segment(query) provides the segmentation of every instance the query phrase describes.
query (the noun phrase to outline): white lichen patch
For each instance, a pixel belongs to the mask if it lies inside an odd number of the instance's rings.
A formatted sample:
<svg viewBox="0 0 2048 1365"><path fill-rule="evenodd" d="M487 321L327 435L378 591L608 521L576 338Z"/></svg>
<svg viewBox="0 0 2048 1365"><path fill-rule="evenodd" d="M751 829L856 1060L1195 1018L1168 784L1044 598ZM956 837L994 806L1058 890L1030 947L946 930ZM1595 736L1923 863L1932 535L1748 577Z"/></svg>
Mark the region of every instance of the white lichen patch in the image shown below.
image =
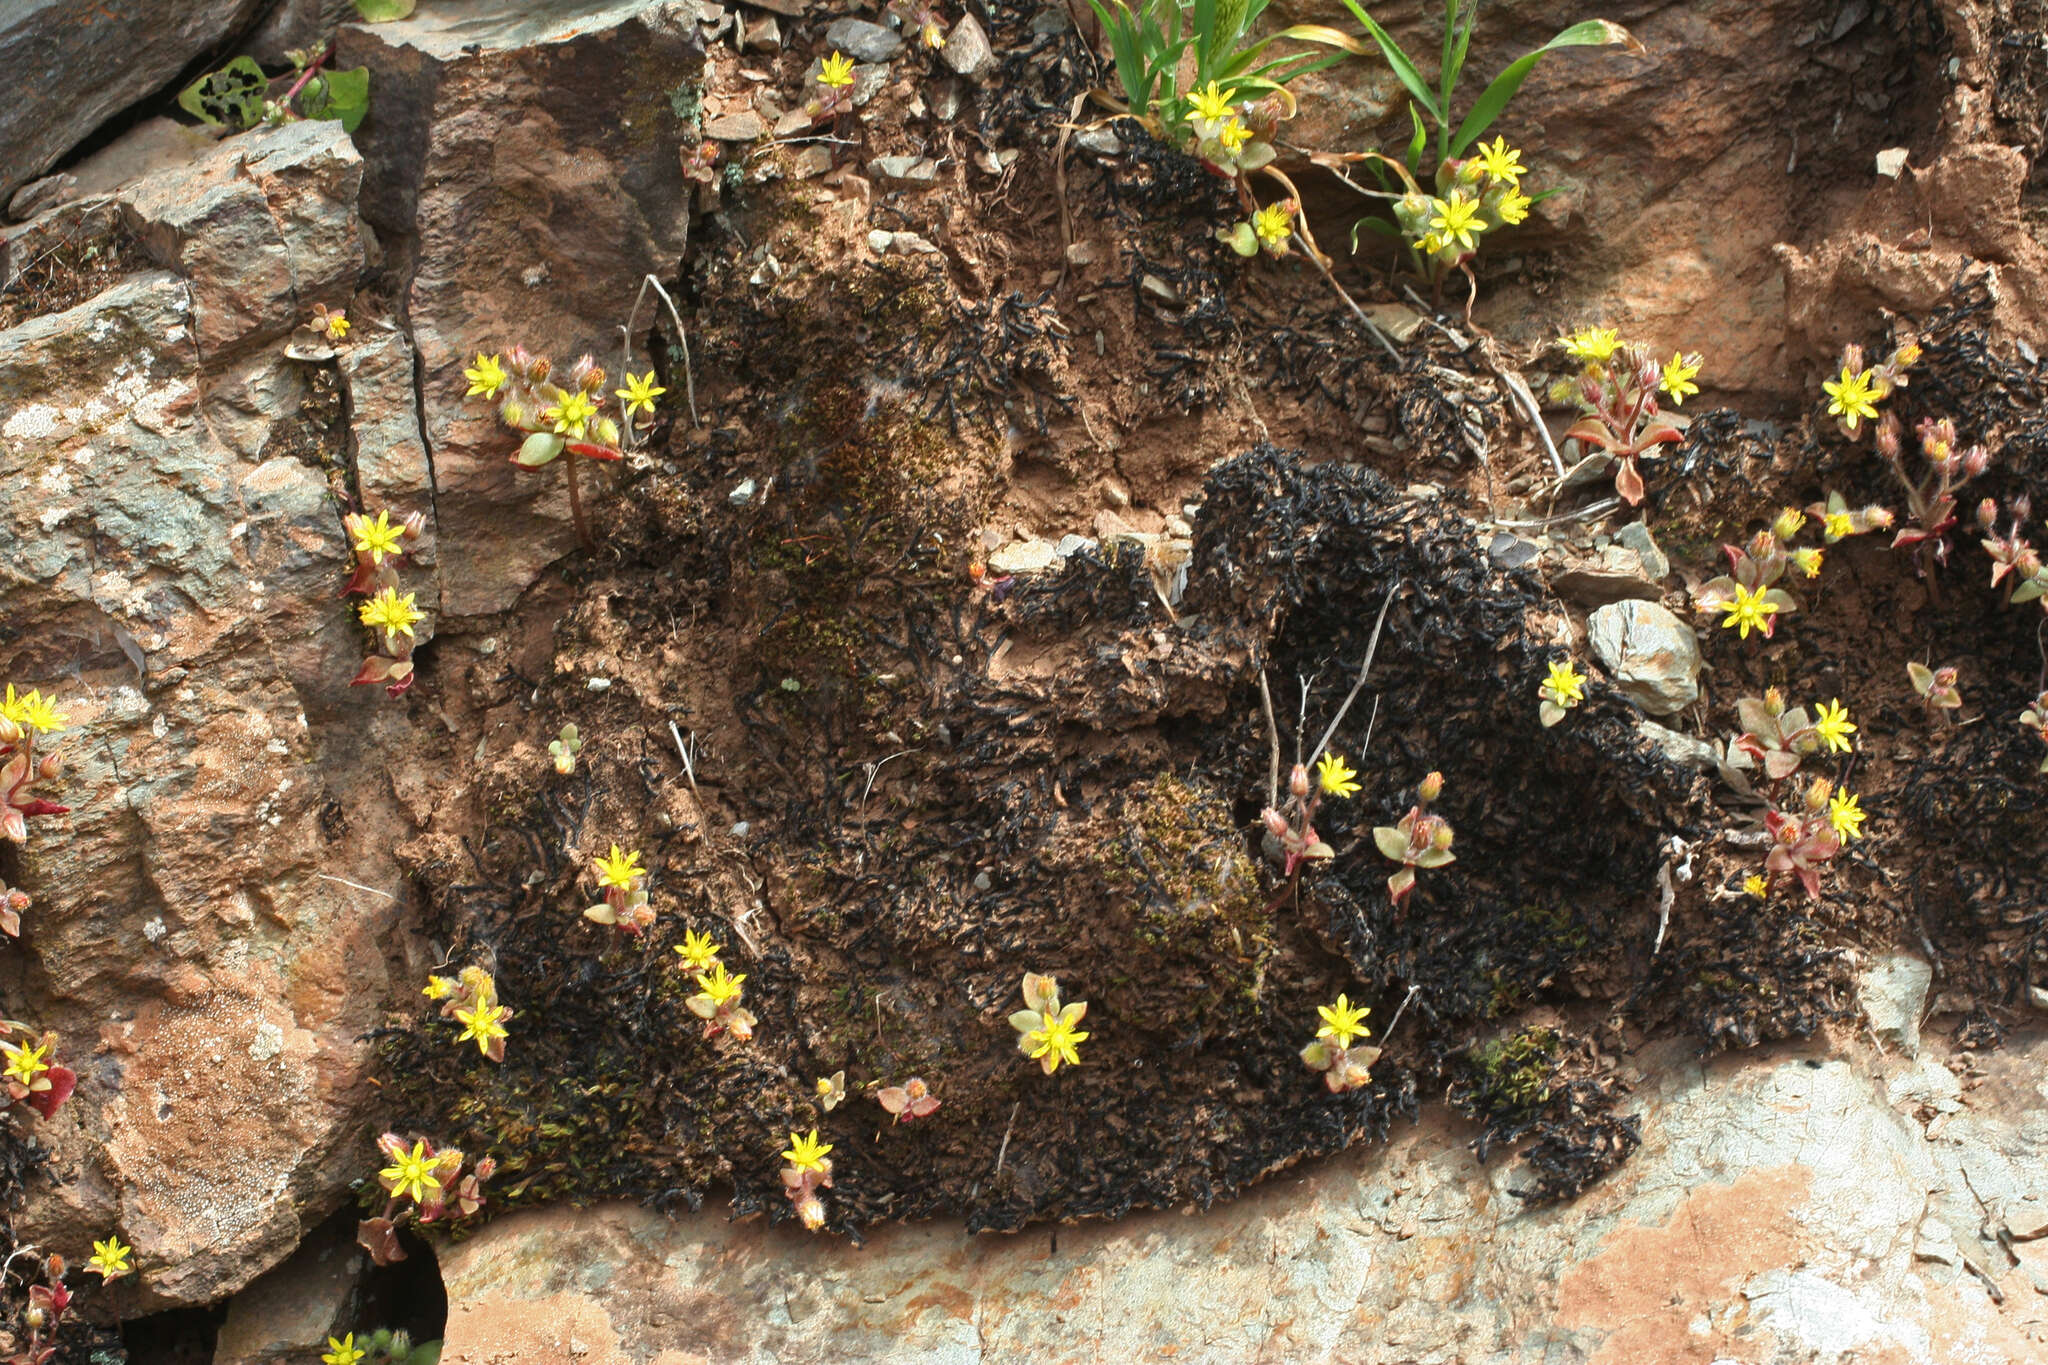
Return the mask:
<svg viewBox="0 0 2048 1365"><path fill-rule="evenodd" d="M66 432L60 409L47 403L29 403L15 410L0 426L0 437L12 442L45 441L57 439Z"/></svg>

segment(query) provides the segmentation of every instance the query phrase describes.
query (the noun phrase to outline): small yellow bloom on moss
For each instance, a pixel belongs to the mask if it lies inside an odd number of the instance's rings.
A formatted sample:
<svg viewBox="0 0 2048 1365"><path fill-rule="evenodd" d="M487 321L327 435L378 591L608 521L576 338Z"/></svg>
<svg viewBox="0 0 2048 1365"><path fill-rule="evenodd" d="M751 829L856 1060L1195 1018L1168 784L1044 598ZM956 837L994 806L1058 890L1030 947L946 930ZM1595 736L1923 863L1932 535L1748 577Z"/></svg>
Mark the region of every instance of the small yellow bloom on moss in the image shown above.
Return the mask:
<svg viewBox="0 0 2048 1365"><path fill-rule="evenodd" d="M468 1011L457 1009L453 1017L466 1026L458 1041L475 1041L481 1053L489 1054L493 1042L509 1036L502 1022L510 1013L507 1007L487 1002L480 1002L475 1008Z"/></svg>
<svg viewBox="0 0 2048 1365"><path fill-rule="evenodd" d="M496 354L486 355L479 351L473 366L464 369L463 374L470 384L465 396L494 397L509 380L500 356Z"/></svg>
<svg viewBox="0 0 2048 1365"><path fill-rule="evenodd" d="M640 865L640 854L637 850L624 853L617 844L613 842L608 856L602 856L596 859L594 865L601 888L631 889L636 878L644 876L644 870Z"/></svg>
<svg viewBox="0 0 2048 1365"><path fill-rule="evenodd" d="M365 1359L366 1352L355 1344L352 1331L342 1338L328 1337L328 1351L321 1356L322 1365L357 1365Z"/></svg>
<svg viewBox="0 0 2048 1365"><path fill-rule="evenodd" d="M1331 1039L1339 1048L1348 1048L1354 1038L1371 1034L1362 1021L1370 1012L1369 1008L1351 1006L1345 993L1340 993L1333 1005L1318 1006L1318 1014L1323 1022L1316 1036Z"/></svg>
<svg viewBox="0 0 2048 1365"><path fill-rule="evenodd" d="M1511 190L1502 197L1496 209L1503 225L1512 226L1518 225L1526 221L1534 199L1516 190Z"/></svg>
<svg viewBox="0 0 2048 1365"><path fill-rule="evenodd" d="M1766 600L1766 590L1762 588L1750 588L1736 584L1732 600L1722 605L1726 615L1721 623L1724 628L1737 628L1741 639L1746 639L1752 628L1770 633L1770 618L1780 610L1779 604Z"/></svg>
<svg viewBox="0 0 2048 1365"><path fill-rule="evenodd" d="M368 555L373 565L381 566L386 555L397 557L403 553L401 540L404 528L389 521L388 512L380 509L374 521L365 516L356 517L357 538L353 548L359 553Z"/></svg>
<svg viewBox="0 0 2048 1365"><path fill-rule="evenodd" d="M1829 822L1836 834L1846 840L1862 838L1861 827L1867 814L1860 806L1859 797L1845 791L1834 794L1828 801L1827 811Z"/></svg>
<svg viewBox="0 0 2048 1365"><path fill-rule="evenodd" d="M1810 579L1818 576L1822 568L1824 557L1824 551L1815 547L1803 547L1793 551L1790 557L1793 565L1800 571L1803 576Z"/></svg>
<svg viewBox="0 0 2048 1365"><path fill-rule="evenodd" d="M826 1158L834 1148L833 1144L821 1141L817 1129L813 1128L808 1134L789 1133L790 1147L779 1154L797 1171L823 1171L826 1167Z"/></svg>
<svg viewBox="0 0 2048 1365"><path fill-rule="evenodd" d="M686 930L683 943L675 945L673 950L681 959L679 966L685 971L693 974L709 970L718 961L722 948L705 933L699 933L693 930Z"/></svg>
<svg viewBox="0 0 2048 1365"><path fill-rule="evenodd" d="M666 388L655 383L655 373L651 369L643 376L635 376L629 370L625 376L626 388L613 391L623 402L626 414L629 418L638 412L654 413L656 405L655 399L667 392Z"/></svg>
<svg viewBox="0 0 2048 1365"><path fill-rule="evenodd" d="M1566 351L1575 359L1588 363L1603 363L1610 359L1621 344L1615 329L1607 328L1581 328L1562 340Z"/></svg>
<svg viewBox="0 0 2048 1365"><path fill-rule="evenodd" d="M1764 876L1753 873L1746 877L1743 883L1743 889L1747 894L1760 900L1767 897L1768 883Z"/></svg>
<svg viewBox="0 0 2048 1365"><path fill-rule="evenodd" d="M695 980L703 993L715 1008L737 1001L742 995L742 986L747 974L729 974L723 963L714 963L708 972L697 974Z"/></svg>
<svg viewBox="0 0 2048 1365"><path fill-rule="evenodd" d="M1577 672L1570 660L1550 662L1547 666L1548 674L1538 688L1541 696L1559 708L1568 709L1577 705L1583 700L1587 676Z"/></svg>
<svg viewBox="0 0 2048 1365"><path fill-rule="evenodd" d="M116 1233L104 1241L94 1241L94 1254L88 1261L88 1267L101 1275L104 1281L111 1281L131 1271L128 1259L134 1247L122 1245Z"/></svg>
<svg viewBox="0 0 2048 1365"><path fill-rule="evenodd" d="M1077 1026L1086 1005L1078 1002L1063 1008L1057 1016L1043 1015L1038 1027L1026 1033L1029 1059L1040 1061L1048 1075L1056 1071L1061 1062L1078 1065L1078 1044L1091 1036L1089 1032L1077 1030Z"/></svg>
<svg viewBox="0 0 2048 1365"><path fill-rule="evenodd" d="M1853 746L1848 736L1856 732L1858 727L1850 722L1846 708L1836 699L1828 703L1822 703L1817 708L1817 716L1813 728L1826 748L1835 752L1848 752Z"/></svg>
<svg viewBox="0 0 2048 1365"><path fill-rule="evenodd" d="M1689 364L1687 357L1675 352L1672 359L1663 366L1658 387L1669 396L1674 407L1682 406L1684 398L1699 392L1699 387L1692 382L1699 372L1702 363L1698 357L1693 357Z"/></svg>
<svg viewBox="0 0 2048 1365"><path fill-rule="evenodd" d="M820 73L817 78L820 84L832 88L843 88L851 86L854 80L852 59L835 50L822 61Z"/></svg>
<svg viewBox="0 0 2048 1365"><path fill-rule="evenodd" d="M567 395L559 402L543 409L542 417L551 424L555 434L582 437L585 433L589 419L596 414L596 404L589 395L580 389Z"/></svg>
<svg viewBox="0 0 2048 1365"><path fill-rule="evenodd" d="M1316 768L1318 784L1322 792L1328 795L1343 798L1353 797L1361 788L1356 779L1358 775L1343 758L1333 753L1326 753L1317 763Z"/></svg>
<svg viewBox="0 0 2048 1365"><path fill-rule="evenodd" d="M1876 419L1877 380L1869 369L1854 373L1845 364L1838 381L1824 381L1822 388L1829 398L1828 413L1840 417L1852 430L1860 419Z"/></svg>
<svg viewBox="0 0 2048 1365"><path fill-rule="evenodd" d="M1519 162L1519 151L1508 146L1504 137L1497 137L1491 146L1483 142L1478 144L1478 163L1486 174L1498 182L1512 187L1518 185L1521 176L1528 168Z"/></svg>
<svg viewBox="0 0 2048 1365"><path fill-rule="evenodd" d="M416 593L407 593L400 596L394 588L386 587L359 607L359 617L364 626L390 633L402 633L410 638L414 636L413 625L423 618L423 614L415 607Z"/></svg>
<svg viewBox="0 0 2048 1365"><path fill-rule="evenodd" d="M409 1152L399 1152L392 1157L393 1164L379 1171L380 1178L391 1183L387 1187L394 1196L425 1204L429 1192L438 1192L442 1187L435 1173L439 1163L437 1156L428 1155L425 1141L417 1141Z"/></svg>
<svg viewBox="0 0 2048 1365"><path fill-rule="evenodd" d="M8 1058L3 1076L33 1090L38 1077L51 1068L45 1059L49 1051L49 1046L26 1043L21 1045L0 1044L0 1052Z"/></svg>
<svg viewBox="0 0 2048 1365"><path fill-rule="evenodd" d="M1240 120L1233 115L1217 133L1218 140L1227 152L1234 154L1240 151L1251 138L1251 130Z"/></svg>

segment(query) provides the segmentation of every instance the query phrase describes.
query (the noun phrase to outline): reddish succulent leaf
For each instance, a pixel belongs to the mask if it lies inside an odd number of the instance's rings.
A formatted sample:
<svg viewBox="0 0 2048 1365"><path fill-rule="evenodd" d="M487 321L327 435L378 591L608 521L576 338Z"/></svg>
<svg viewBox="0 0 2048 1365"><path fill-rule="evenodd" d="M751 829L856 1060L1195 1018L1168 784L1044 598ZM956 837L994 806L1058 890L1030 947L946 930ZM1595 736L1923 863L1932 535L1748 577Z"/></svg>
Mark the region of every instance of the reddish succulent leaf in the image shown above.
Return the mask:
<svg viewBox="0 0 2048 1365"><path fill-rule="evenodd" d="M623 458L623 452L608 445L576 442L569 442L566 448L571 453L602 461L616 461Z"/></svg>
<svg viewBox="0 0 2048 1365"><path fill-rule="evenodd" d="M407 1258L396 1236L396 1227L390 1219L380 1217L362 1221L358 1229L358 1243L368 1251L374 1264L385 1265Z"/></svg>
<svg viewBox="0 0 2048 1365"><path fill-rule="evenodd" d="M51 1066L45 1074L50 1083L50 1088L45 1091L34 1092L27 1098L27 1103L45 1118L52 1117L73 1092L77 1081L76 1073L64 1066Z"/></svg>

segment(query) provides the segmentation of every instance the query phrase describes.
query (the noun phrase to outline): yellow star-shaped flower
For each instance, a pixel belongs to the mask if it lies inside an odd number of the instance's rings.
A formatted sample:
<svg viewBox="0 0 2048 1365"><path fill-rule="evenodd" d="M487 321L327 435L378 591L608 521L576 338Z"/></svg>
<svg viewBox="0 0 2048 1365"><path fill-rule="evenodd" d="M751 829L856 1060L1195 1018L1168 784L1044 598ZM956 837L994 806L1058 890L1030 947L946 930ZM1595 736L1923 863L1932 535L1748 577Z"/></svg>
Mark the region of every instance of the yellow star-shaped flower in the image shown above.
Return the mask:
<svg viewBox="0 0 2048 1365"><path fill-rule="evenodd" d="M104 1281L109 1282L131 1271L128 1259L133 1250L133 1246L124 1246L120 1241L117 1233L102 1241L94 1241L94 1254L88 1261L88 1267L101 1275Z"/></svg>
<svg viewBox="0 0 2048 1365"><path fill-rule="evenodd" d="M1285 246L1292 233L1293 206L1290 200L1269 205L1256 211L1251 221L1259 241L1269 249L1276 251Z"/></svg>
<svg viewBox="0 0 2048 1365"><path fill-rule="evenodd" d="M1318 785L1322 792L1330 796L1349 798L1361 789L1356 779L1358 775L1341 757L1333 753L1325 753L1316 766Z"/></svg>
<svg viewBox="0 0 2048 1365"><path fill-rule="evenodd" d="M386 587L359 607L359 618L364 626L384 631L388 635L400 632L410 638L416 637L412 626L423 618L423 614L416 607L416 594L408 593L401 595L394 588Z"/></svg>
<svg viewBox="0 0 2048 1365"><path fill-rule="evenodd" d="M475 1041L481 1053L489 1054L492 1042L509 1036L502 1022L511 1013L507 1007L487 1002L480 1002L474 1009L466 1011L458 1009L453 1016L466 1026L457 1042Z"/></svg>
<svg viewBox="0 0 2048 1365"><path fill-rule="evenodd" d="M1211 80L1206 87L1189 94L1190 108L1196 118L1215 121L1229 118L1232 114L1236 94L1235 90L1227 92L1220 91L1217 82Z"/></svg>
<svg viewBox="0 0 2048 1365"><path fill-rule="evenodd" d="M1083 1001L1066 1006L1057 1016L1042 1016L1040 1027L1029 1031L1024 1040L1033 1047L1027 1054L1030 1059L1040 1061L1049 1075L1062 1063L1079 1064L1078 1044L1091 1036L1089 1032L1079 1031L1076 1027L1086 1009Z"/></svg>
<svg viewBox="0 0 2048 1365"><path fill-rule="evenodd" d="M1828 801L1827 812L1829 822L1836 834L1847 841L1862 837L1861 827L1867 814L1860 806L1859 797L1845 791L1834 794Z"/></svg>
<svg viewBox="0 0 2048 1365"><path fill-rule="evenodd" d="M612 843L609 856L601 856L595 860L594 867L601 887L630 890L636 878L644 876L644 870L640 865L640 855L639 851L622 852L618 844Z"/></svg>
<svg viewBox="0 0 2048 1365"><path fill-rule="evenodd" d="M551 424L555 433L581 438L585 433L588 422L596 413L596 404L588 394L579 389L565 396L557 403L543 409L542 417Z"/></svg>
<svg viewBox="0 0 2048 1365"><path fill-rule="evenodd" d="M1486 226L1479 216L1479 203L1455 194L1452 198L1432 200L1432 215L1428 221L1428 225L1441 242L1447 245L1455 245L1466 251L1477 250L1477 236L1484 231Z"/></svg>
<svg viewBox="0 0 2048 1365"><path fill-rule="evenodd" d="M1519 152L1506 144L1504 137L1497 137L1491 147L1483 142L1478 144L1478 163L1486 174L1497 182L1513 187L1518 186L1521 175L1528 169L1519 162Z"/></svg>
<svg viewBox="0 0 2048 1365"><path fill-rule="evenodd" d="M61 731L67 723L67 716L54 708L55 697L44 698L36 688L17 698L14 685L9 683L4 701L0 701L0 714L20 725L25 725L40 733L55 733Z"/></svg>
<svg viewBox="0 0 2048 1365"><path fill-rule="evenodd" d="M479 351L473 366L464 369L463 374L470 384L465 396L495 397L509 380L500 356L496 354L486 355Z"/></svg>
<svg viewBox="0 0 2048 1365"><path fill-rule="evenodd" d="M826 1158L835 1147L832 1143L821 1142L817 1128L813 1128L808 1134L789 1133L790 1147L779 1154L797 1171L824 1171L827 1165Z"/></svg>
<svg viewBox="0 0 2048 1365"><path fill-rule="evenodd" d="M1824 551L1814 547L1803 547L1793 551L1790 557L1793 564L1807 579L1817 577L1821 571L1824 557Z"/></svg>
<svg viewBox="0 0 2048 1365"><path fill-rule="evenodd" d="M1684 398L1700 391L1697 385L1692 381L1701 369L1701 363L1696 356L1688 363L1687 357L1675 352L1672 358L1663 368L1658 387L1669 396L1674 407L1682 406Z"/></svg>
<svg viewBox="0 0 2048 1365"><path fill-rule="evenodd" d="M0 1051L7 1059L4 1075L6 1079L17 1082L27 1088L34 1089L37 1078L50 1069L46 1059L50 1046L26 1043L21 1045L0 1044Z"/></svg>
<svg viewBox="0 0 2048 1365"><path fill-rule="evenodd" d="M1559 662L1551 662L1547 665L1548 675L1539 686L1539 693L1559 708L1569 709L1583 701L1586 676L1577 672L1570 660Z"/></svg>
<svg viewBox="0 0 2048 1365"><path fill-rule="evenodd" d="M674 946L674 951L681 959L679 966L685 971L693 974L706 971L718 961L722 948L707 935L691 930L686 930L684 942Z"/></svg>
<svg viewBox="0 0 2048 1365"><path fill-rule="evenodd" d="M723 963L714 963L708 972L697 974L695 979L703 994L709 998L714 1007L721 1007L741 999L743 982L747 979L745 973L729 974Z"/></svg>
<svg viewBox="0 0 2048 1365"><path fill-rule="evenodd" d="M851 86L854 82L853 61L838 51L834 51L822 61L820 72L817 79L821 85L833 88L843 88Z"/></svg>
<svg viewBox="0 0 2048 1365"><path fill-rule="evenodd" d="M1838 381L1825 381L1822 386L1829 398L1828 413L1842 418L1845 424L1853 430L1860 419L1875 419L1878 414L1876 406L1877 383L1871 371L1852 372L1845 364Z"/></svg>
<svg viewBox="0 0 2048 1365"><path fill-rule="evenodd" d="M655 399L667 392L666 388L655 383L655 373L651 369L643 376L635 376L629 370L625 376L626 388L613 391L623 402L626 416L630 418L637 412L653 413L656 407Z"/></svg>
<svg viewBox="0 0 2048 1365"><path fill-rule="evenodd" d="M1831 544L1855 534L1854 518L1847 511L1827 513L1823 519L1823 534L1826 541Z"/></svg>
<svg viewBox="0 0 2048 1365"><path fill-rule="evenodd" d="M1501 198L1496 210L1503 224L1510 226L1519 225L1525 221L1533 204L1532 198L1515 190L1511 190Z"/></svg>
<svg viewBox="0 0 2048 1365"><path fill-rule="evenodd" d="M380 509L373 521L364 514L354 518L357 536L353 548L359 553L368 555L373 565L381 566L386 555L395 557L404 554L402 546L403 526L390 523L387 511Z"/></svg>
<svg viewBox="0 0 2048 1365"><path fill-rule="evenodd" d="M328 1351L321 1356L322 1365L357 1365L365 1359L366 1352L355 1344L352 1330L345 1337L338 1339L328 1336Z"/></svg>
<svg viewBox="0 0 2048 1365"><path fill-rule="evenodd" d="M448 997L453 991L455 982L448 978L430 974L427 984L421 993L431 1000L439 1000Z"/></svg>
<svg viewBox="0 0 2048 1365"><path fill-rule="evenodd" d="M1251 130L1240 120L1232 116L1218 132L1217 138L1226 151L1234 155L1240 151L1251 138Z"/></svg>
<svg viewBox="0 0 2048 1365"><path fill-rule="evenodd" d="M1764 876L1754 873L1747 876L1743 883L1743 890L1751 896L1761 900L1766 898L1768 889L1768 882Z"/></svg>
<svg viewBox="0 0 2048 1365"><path fill-rule="evenodd" d="M439 1159L428 1154L425 1141L416 1141L410 1152L400 1152L393 1156L393 1164L379 1171L382 1180L391 1182L387 1187L397 1198L409 1198L418 1203L426 1203L430 1192L439 1192L442 1187L435 1173Z"/></svg>
<svg viewBox="0 0 2048 1365"><path fill-rule="evenodd" d="M1602 363L1610 359L1621 344L1615 329L1607 328L1581 328L1562 340L1567 353L1577 360L1589 363Z"/></svg>
<svg viewBox="0 0 2048 1365"><path fill-rule="evenodd" d="M1737 584L1733 599L1722 606L1726 615L1721 624L1724 628L1737 628L1741 639L1746 639L1753 627L1768 636L1772 631L1771 617L1780 610L1779 604L1766 600L1766 590L1761 588L1747 588Z"/></svg>
<svg viewBox="0 0 2048 1365"><path fill-rule="evenodd" d="M1856 732L1858 727L1850 722L1846 708L1836 699L1817 707L1817 718L1813 726L1814 731L1826 748L1835 752L1848 752L1853 746L1848 736Z"/></svg>
<svg viewBox="0 0 2048 1365"><path fill-rule="evenodd" d="M325 335L331 340L339 341L345 338L352 324L342 312L336 311L326 315L324 327Z"/></svg>
<svg viewBox="0 0 2048 1365"><path fill-rule="evenodd" d="M1347 1048L1355 1037L1371 1036L1363 1021L1370 1012L1369 1008L1351 1006L1346 995L1341 992L1334 1005L1318 1006L1318 1013L1323 1022L1316 1036L1331 1039L1339 1048Z"/></svg>

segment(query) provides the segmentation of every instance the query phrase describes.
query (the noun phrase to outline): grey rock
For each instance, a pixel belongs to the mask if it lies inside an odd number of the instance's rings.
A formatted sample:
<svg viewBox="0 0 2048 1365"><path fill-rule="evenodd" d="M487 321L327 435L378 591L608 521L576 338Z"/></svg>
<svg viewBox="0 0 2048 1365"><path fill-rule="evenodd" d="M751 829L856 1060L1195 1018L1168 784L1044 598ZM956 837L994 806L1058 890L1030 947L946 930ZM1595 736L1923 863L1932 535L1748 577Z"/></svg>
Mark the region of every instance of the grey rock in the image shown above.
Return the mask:
<svg viewBox="0 0 2048 1365"><path fill-rule="evenodd" d="M1858 1000L1874 1036L1910 1055L1917 1055L1920 1045L1920 1024L1932 979L1932 966L1918 958L1907 954L1890 954L1879 958L1861 973L1857 981Z"/></svg>
<svg viewBox="0 0 2048 1365"><path fill-rule="evenodd" d="M804 0L743 0L747 5L789 18L800 17L805 14L807 6Z"/></svg>
<svg viewBox="0 0 2048 1365"><path fill-rule="evenodd" d="M704 126L704 136L716 140L727 141L750 142L765 136L769 130L769 125L753 110L741 110L707 121Z"/></svg>
<svg viewBox="0 0 2048 1365"><path fill-rule="evenodd" d="M1641 522L1631 522L1620 528L1614 535L1615 542L1635 552L1649 578L1660 582L1670 574L1671 568L1668 558L1657 545L1647 525Z"/></svg>
<svg viewBox="0 0 2048 1365"><path fill-rule="evenodd" d="M1074 533L1069 533L1061 538L1056 547L1056 554L1062 558L1070 557L1086 549L1093 548L1097 543L1094 539Z"/></svg>
<svg viewBox="0 0 2048 1365"><path fill-rule="evenodd" d="M1540 555L1542 547L1534 542L1516 536L1504 531L1499 531L1489 540L1488 551L1491 558L1503 568L1513 569L1522 567L1532 562Z"/></svg>
<svg viewBox="0 0 2048 1365"><path fill-rule="evenodd" d="M1638 732L1655 744L1666 759L1678 767L1707 768L1716 765L1720 757L1719 751L1713 743L1673 730L1648 720L1640 720L1637 725Z"/></svg>
<svg viewBox="0 0 2048 1365"><path fill-rule="evenodd" d="M23 187L8 208L15 218L26 218L61 204L113 193L141 178L200 160L214 149L217 139L204 130L163 117L143 121L62 173Z"/></svg>
<svg viewBox="0 0 2048 1365"><path fill-rule="evenodd" d="M1546 557L1545 573L1553 589L1564 599L1590 608L1633 599L1656 601L1663 591L1636 551L1613 543L1588 556L1559 548Z"/></svg>
<svg viewBox="0 0 2048 1365"><path fill-rule="evenodd" d="M1676 713L1697 699L1701 659L1693 629L1666 609L1650 602L1632 601L1601 606L1591 613L1588 623L1589 639L1594 652L1622 692L1645 712L1656 716Z"/></svg>
<svg viewBox="0 0 2048 1365"><path fill-rule="evenodd" d="M353 1311L360 1299L359 1276L367 1258L344 1231L330 1226L309 1239L289 1258L232 1297L216 1339L213 1365L269 1365L280 1358L315 1360L323 1352L329 1335L337 1336L353 1328Z"/></svg>
<svg viewBox="0 0 2048 1365"><path fill-rule="evenodd" d="M780 51L783 43L779 20L771 14L747 26L742 44L747 50L774 52Z"/></svg>
<svg viewBox="0 0 2048 1365"><path fill-rule="evenodd" d="M940 53L946 65L958 75L972 79L978 78L994 66L994 55L986 33L972 13L965 13L953 26Z"/></svg>
<svg viewBox="0 0 2048 1365"><path fill-rule="evenodd" d="M936 162L927 157L899 155L877 158L868 163L868 172L874 180L906 187L926 187L935 183L937 176Z"/></svg>
<svg viewBox="0 0 2048 1365"><path fill-rule="evenodd" d="M288 61L286 53L292 49L315 50L324 45L342 23L359 19L353 0L279 0L242 43L242 50L268 67L283 67Z"/></svg>
<svg viewBox="0 0 2048 1365"><path fill-rule="evenodd" d="M824 175L832 168L832 149L826 146L813 144L797 150L790 162L790 176L795 179L809 179Z"/></svg>
<svg viewBox="0 0 2048 1365"><path fill-rule="evenodd" d="M1122 141L1111 128L1105 126L1086 129L1075 134L1073 139L1074 145L1084 151L1103 157L1116 157L1121 155L1125 149Z"/></svg>
<svg viewBox="0 0 2048 1365"><path fill-rule="evenodd" d="M216 49L245 25L260 7L259 0L134 0L116 5L82 5L76 0L15 0L0 9L0 68L32 77L35 85L0 108L0 202L10 201L17 187L38 176L118 112L164 88L199 56Z"/></svg>
<svg viewBox="0 0 2048 1365"><path fill-rule="evenodd" d="M905 231L894 232L877 229L869 232L868 239L869 248L878 254L918 255L923 254L938 254L940 249L918 233Z"/></svg>
<svg viewBox="0 0 2048 1365"><path fill-rule="evenodd" d="M729 503L737 508L749 505L755 497L758 485L754 479L748 477L730 490L727 496Z"/></svg>
<svg viewBox="0 0 2048 1365"><path fill-rule="evenodd" d="M2037 1313L2011 1291L1996 1304L1970 1275L1949 1275L1922 1252L2003 1266L1975 1236L1971 1184L1998 1187L2040 1159L2046 1139L2025 1137L2032 1086L1996 1112L1956 1114L1937 1144L1875 1094L1865 1072L1894 1063L1816 1053L1724 1059L1702 1068L1682 1044L1658 1046L1644 1063L1660 1079L1637 1094L1646 1144L1626 1166L1573 1202L1530 1213L1506 1192L1524 1182L1513 1164L1477 1165L1460 1131L1433 1112L1380 1145L1296 1169L1225 1206L1060 1228L1054 1252L1044 1232L976 1239L942 1223L872 1228L860 1251L707 1210L671 1220L626 1203L511 1213L441 1254L450 1301L447 1360L544 1359L540 1323L577 1322L581 1365L645 1365L662 1348L754 1365L918 1359L975 1362L1069 1358L1231 1365L1254 1358L1318 1365L1503 1365L1524 1360L1704 1361L1715 1355L1759 1365L1846 1365L1858 1359L1949 1359L1912 1342L1970 1341L1985 1359L2037 1359L2026 1324ZM2013 1060L2014 1075L2039 1074L2048 1044L2037 1039ZM1741 1348L1713 1346L1725 1323L1744 1327ZM676 1304L720 1303L720 1314L676 1314Z"/></svg>
<svg viewBox="0 0 2048 1365"><path fill-rule="evenodd" d="M828 46L860 62L873 63L886 62L901 54L905 48L905 41L899 33L886 27L855 18L848 17L836 20L826 28L825 41Z"/></svg>

